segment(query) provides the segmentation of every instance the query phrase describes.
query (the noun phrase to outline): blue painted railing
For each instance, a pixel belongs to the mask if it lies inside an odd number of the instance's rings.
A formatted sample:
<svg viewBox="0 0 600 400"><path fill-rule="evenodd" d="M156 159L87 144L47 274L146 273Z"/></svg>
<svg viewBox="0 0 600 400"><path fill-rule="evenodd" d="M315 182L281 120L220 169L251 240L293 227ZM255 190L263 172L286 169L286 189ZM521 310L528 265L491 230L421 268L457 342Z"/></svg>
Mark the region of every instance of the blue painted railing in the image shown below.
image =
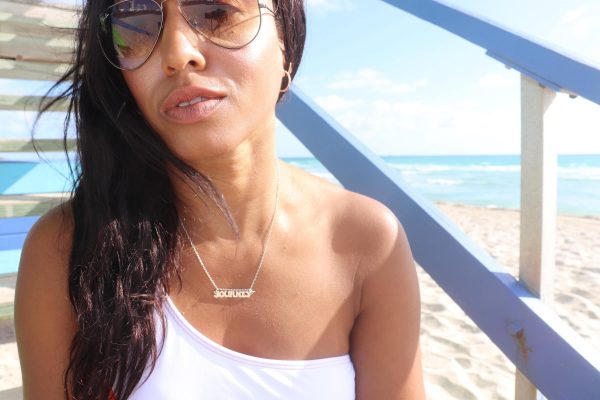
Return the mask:
<svg viewBox="0 0 600 400"><path fill-rule="evenodd" d="M489 337L498 347L549 399L596 400L600 398L600 356L589 347L542 302L532 294L427 200L411 188L380 159L297 89L293 89L278 108L278 117L345 187L377 199L394 211L406 230L415 259ZM383 1L437 25L486 49L487 54L552 89L567 91L600 104L600 71L473 16L432 0ZM14 238L6 239L10 234L8 227L4 231L5 247L15 247ZM30 221L20 220L20 231ZM0 220L0 227L7 227L9 222ZM2 249L2 233L0 229L0 253Z"/></svg>
<svg viewBox="0 0 600 400"><path fill-rule="evenodd" d="M0 219L0 276L12 274L16 272L23 244L26 236L31 227L39 217L37 216L27 216L29 217L6 218Z"/></svg>
<svg viewBox="0 0 600 400"><path fill-rule="evenodd" d="M0 163L0 195L23 195L41 193L58 193L68 191L73 186L68 178L70 173L67 162L63 161L54 160L43 163L35 161L22 161L4 162Z"/></svg>

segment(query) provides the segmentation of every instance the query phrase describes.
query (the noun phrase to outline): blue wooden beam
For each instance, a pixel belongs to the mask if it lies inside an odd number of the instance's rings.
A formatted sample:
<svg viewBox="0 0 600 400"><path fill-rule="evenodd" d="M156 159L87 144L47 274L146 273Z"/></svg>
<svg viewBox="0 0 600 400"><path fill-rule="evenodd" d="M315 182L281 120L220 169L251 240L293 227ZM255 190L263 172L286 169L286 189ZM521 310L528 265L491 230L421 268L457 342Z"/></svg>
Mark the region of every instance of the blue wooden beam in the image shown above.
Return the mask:
<svg viewBox="0 0 600 400"><path fill-rule="evenodd" d="M407 185L400 176L295 87L277 109L279 119L346 188L377 199L388 206L397 216L406 230L415 259L489 337L500 349L547 397L559 399L598 400L600 391L600 356L544 304L521 285L501 266L466 235L431 203Z"/></svg>
<svg viewBox="0 0 600 400"><path fill-rule="evenodd" d="M5 235L0 236L0 251L12 250L21 249L23 246L27 233L18 233ZM1 224L1 219L0 222Z"/></svg>
<svg viewBox="0 0 600 400"><path fill-rule="evenodd" d="M0 218L0 238L5 235L9 235L22 233L26 234L33 225L39 218L39 216L28 216L24 217Z"/></svg>
<svg viewBox="0 0 600 400"><path fill-rule="evenodd" d="M442 28L469 41L487 50L487 54L539 82L555 90L564 89L570 93L579 95L600 105L600 70L596 67L585 64L496 25L437 1L431 0L382 0L382 1Z"/></svg>
<svg viewBox="0 0 600 400"><path fill-rule="evenodd" d="M28 232L38 218L40 216L26 216L28 217L4 218L0 218L0 252L12 250L21 250ZM16 268L14 268L14 272L16 272Z"/></svg>
<svg viewBox="0 0 600 400"><path fill-rule="evenodd" d="M70 191L72 186L71 182L70 173L66 161L44 161L43 158L37 162L14 162L0 163L0 191L0 195L15 195L45 193L57 193Z"/></svg>
<svg viewBox="0 0 600 400"><path fill-rule="evenodd" d="M28 232L35 222L38 220L39 216L26 216L28 217L5 218L0 218L0 275L11 274L17 273L19 260L22 247Z"/></svg>

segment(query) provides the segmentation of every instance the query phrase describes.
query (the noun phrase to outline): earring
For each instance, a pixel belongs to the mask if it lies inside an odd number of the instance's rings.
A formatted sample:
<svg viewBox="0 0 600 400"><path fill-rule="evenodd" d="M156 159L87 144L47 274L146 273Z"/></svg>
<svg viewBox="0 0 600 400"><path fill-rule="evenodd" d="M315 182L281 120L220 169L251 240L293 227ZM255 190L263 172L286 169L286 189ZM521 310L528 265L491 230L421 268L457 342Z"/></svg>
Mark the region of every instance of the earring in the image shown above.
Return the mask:
<svg viewBox="0 0 600 400"><path fill-rule="evenodd" d="M282 89L281 88L280 93L284 93L288 91L291 85L292 79L291 77L292 63L290 63L288 69L285 71L284 72L287 79L287 84L284 89Z"/></svg>

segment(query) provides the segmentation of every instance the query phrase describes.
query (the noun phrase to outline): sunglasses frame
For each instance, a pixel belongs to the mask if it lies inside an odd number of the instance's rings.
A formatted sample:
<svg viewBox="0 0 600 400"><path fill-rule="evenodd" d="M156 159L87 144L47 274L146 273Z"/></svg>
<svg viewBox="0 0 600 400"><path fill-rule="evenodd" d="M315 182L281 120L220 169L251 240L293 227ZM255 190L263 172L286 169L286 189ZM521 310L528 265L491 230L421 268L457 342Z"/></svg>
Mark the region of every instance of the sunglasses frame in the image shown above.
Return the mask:
<svg viewBox="0 0 600 400"><path fill-rule="evenodd" d="M262 26L262 18L263 14L261 10L265 9L275 17L277 11L272 9L260 0L256 0L258 7L259 13L258 15L260 19L258 27L255 34L247 43L237 46L227 46L217 43L207 35L196 28L181 9L180 0L177 0L177 8L179 12L184 18L191 28L211 43L219 47L232 50L240 49L250 44L258 35ZM116 64L106 53L100 37L100 30L97 31L97 37L100 48L105 58L111 65L120 70L132 71L137 69L144 65L151 56L162 35L164 24L164 16L163 5L168 0L163 0L159 2L155 0L147 0L156 4L160 10L161 16L161 21L158 34L148 54L140 64L133 68L124 68L123 66ZM104 25L106 20L109 16L110 12L109 10L119 5L120 4L132 1L133 0L122 0L113 4L105 9L100 16L100 26Z"/></svg>

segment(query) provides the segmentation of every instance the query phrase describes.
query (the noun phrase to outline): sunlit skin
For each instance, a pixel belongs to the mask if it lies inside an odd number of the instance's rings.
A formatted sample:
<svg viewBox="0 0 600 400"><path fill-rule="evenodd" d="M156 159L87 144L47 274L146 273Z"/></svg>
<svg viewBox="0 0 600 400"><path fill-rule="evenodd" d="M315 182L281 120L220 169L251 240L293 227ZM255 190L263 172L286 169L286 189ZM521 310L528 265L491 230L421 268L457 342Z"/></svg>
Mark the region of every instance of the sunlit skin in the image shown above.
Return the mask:
<svg viewBox="0 0 600 400"><path fill-rule="evenodd" d="M173 152L198 170L210 176L224 194L228 203L236 215L240 229L245 229L246 222L244 214L248 212L256 214L259 219L267 218L272 208L276 161L274 156L275 134L275 107L285 69L285 62L273 15L263 9L262 24L260 32L250 45L236 50L226 49L215 45L193 30L178 10L176 1L168 1L163 4L165 20L161 39L148 61L141 67L133 71L124 71L123 75L144 116ZM161 105L170 92L177 88L189 85L201 86L222 91L226 96L216 111L207 120L191 125L183 125L172 122L160 112ZM182 197L186 198L187 187L180 185ZM258 231L264 231L262 221L257 221L260 226ZM231 232L230 227L225 227L225 232ZM244 207L237 206L242 202Z"/></svg>
<svg viewBox="0 0 600 400"><path fill-rule="evenodd" d="M262 269L255 286L256 293L249 299L214 299L210 282L187 246L180 261L183 283L173 282L170 297L191 324L209 338L239 352L271 359L315 359L350 354L355 367L357 399L424 399L419 346L419 292L410 247L401 225L388 208L373 199L353 193L278 160L275 153L275 107L287 66L273 16L264 9L261 29L255 40L241 50L219 48L194 31L178 11L176 1L169 0L164 4L165 20L162 36L147 63L135 70L122 73L145 119L176 155L212 179L229 206L239 230L239 237L211 205L207 209L188 184L172 174L179 210L206 265L217 284L225 288L248 288L262 250L262 241L274 210L277 170L280 176L278 213ZM70 333L74 333L74 318L66 294L68 246L57 246L57 238L72 234L61 212L55 209L40 220L30 235L23 251L15 311L26 398L62 399L61 373L67 364ZM161 112L161 105L174 89L191 85L213 88L226 95L215 111L196 123L179 124ZM36 319L40 303L47 318ZM61 271L57 278L50 279L48 269Z"/></svg>

